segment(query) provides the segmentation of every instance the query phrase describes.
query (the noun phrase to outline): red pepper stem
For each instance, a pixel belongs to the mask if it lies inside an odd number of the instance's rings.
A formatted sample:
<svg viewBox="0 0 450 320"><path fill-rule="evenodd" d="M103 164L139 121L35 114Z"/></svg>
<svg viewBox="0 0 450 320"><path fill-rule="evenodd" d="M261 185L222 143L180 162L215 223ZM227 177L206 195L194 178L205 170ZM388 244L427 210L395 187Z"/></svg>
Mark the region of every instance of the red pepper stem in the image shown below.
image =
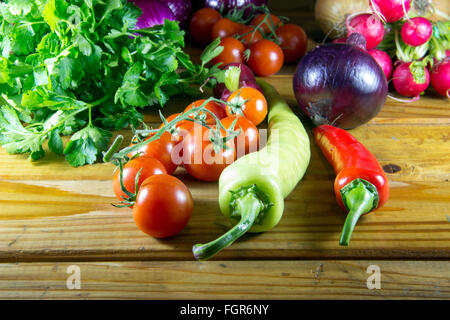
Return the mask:
<svg viewBox="0 0 450 320"><path fill-rule="evenodd" d="M249 192L236 200L236 212L241 213L241 219L233 228L217 239L205 244L195 244L192 249L194 255L197 260L208 260L223 249L231 245L236 240L246 233L252 226L257 219L259 214L264 210L264 204L254 192Z"/></svg>
<svg viewBox="0 0 450 320"><path fill-rule="evenodd" d="M343 203L349 212L343 227L339 244L343 246L348 246L353 231L361 215L370 212L378 206L379 198L378 192L375 186L366 180L358 178L354 180L340 190Z"/></svg>

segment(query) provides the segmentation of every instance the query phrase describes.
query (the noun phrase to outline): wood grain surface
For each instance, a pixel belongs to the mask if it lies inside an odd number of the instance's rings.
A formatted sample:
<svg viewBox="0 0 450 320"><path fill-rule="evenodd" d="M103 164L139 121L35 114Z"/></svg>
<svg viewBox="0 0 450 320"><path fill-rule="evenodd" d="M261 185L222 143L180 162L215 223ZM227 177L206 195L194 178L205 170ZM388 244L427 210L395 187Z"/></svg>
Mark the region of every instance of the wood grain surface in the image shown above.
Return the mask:
<svg viewBox="0 0 450 320"><path fill-rule="evenodd" d="M362 218L358 224L349 247L339 247L338 240L345 215L337 206L333 193L334 173L314 143L311 144L312 158L305 177L286 200L284 217L276 228L267 233L247 235L231 247L224 250L216 259L232 260L239 259L376 259L448 259L450 255L450 120L448 101L428 97L407 106L387 103L378 117L369 123L350 132L370 149L387 169L391 187L391 198L384 207ZM214 239L228 228L229 224L220 213L217 201L217 184L196 181L188 176L182 168L175 173L189 186L195 200L195 210L190 223L180 235L171 239L159 240L148 237L136 228L130 210L114 208L111 204L115 201L111 185L112 165L102 163L73 169L58 156L52 154L38 162L28 162L25 156L11 156L0 150L0 157L0 261L128 260L192 260L191 245ZM289 88L292 76L280 75L269 79L287 98L293 98ZM176 98L164 111L168 114L184 108L188 101ZM156 114L148 113L145 118L150 122L157 121ZM310 122L303 118L306 128L311 129ZM435 117L436 110L440 110L442 117ZM131 133L124 131L125 135L129 138Z"/></svg>
<svg viewBox="0 0 450 320"><path fill-rule="evenodd" d="M171 239L159 240L147 236L136 228L130 210L114 208L111 203L115 201L111 181L113 165L102 163L73 169L59 156L51 154L38 162L29 162L25 155L9 155L0 148L0 298L131 298L206 298L237 299L241 298L292 299L423 298L450 299L450 105L449 100L435 96L431 93L412 103L401 103L389 98L379 115L367 124L350 131L377 157L388 173L391 189L390 199L384 207L362 218L355 230L349 247L339 247L338 242L345 215L337 206L333 191L334 172L315 145L311 143L311 162L304 178L286 200L284 216L277 227L267 233L247 235L219 254L212 262L194 263L191 249L193 244L212 240L228 229L229 224L219 212L217 183L202 183L191 178L180 167L175 175L185 182L193 194L195 206L191 221L181 234ZM268 78L299 115L292 89L292 76L295 66L286 66L279 75ZM66 289L67 267L72 264L79 265L82 271L83 287L81 291L71 291ZM380 265L382 272L382 290L368 290L366 267L372 264ZM166 116L185 108L189 101L178 97L162 110ZM159 119L155 112L144 115L147 122L157 124ZM279 12L288 12L285 0L278 5ZM307 119L301 118L310 135L312 125ZM301 21L303 14L293 10L295 21ZM130 131L122 131L126 138L130 138ZM198 49L190 50L195 55Z"/></svg>
<svg viewBox="0 0 450 320"><path fill-rule="evenodd" d="M0 264L0 297L7 299L157 299L223 299L227 300L252 299L359 299L444 299L450 296L449 262L435 261L267 261L250 262L228 261L226 262L114 262L70 263L34 263ZM367 282L371 283L372 268L380 268L380 289L368 289ZM67 283L74 285L69 278L76 268L79 273L79 289L68 289Z"/></svg>

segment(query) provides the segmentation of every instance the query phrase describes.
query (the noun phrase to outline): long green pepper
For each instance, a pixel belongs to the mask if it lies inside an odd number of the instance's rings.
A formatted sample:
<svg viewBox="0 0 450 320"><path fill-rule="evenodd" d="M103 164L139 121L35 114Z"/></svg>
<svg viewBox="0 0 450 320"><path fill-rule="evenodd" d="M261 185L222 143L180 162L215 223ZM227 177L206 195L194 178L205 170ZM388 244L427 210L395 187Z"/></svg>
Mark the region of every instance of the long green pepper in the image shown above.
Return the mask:
<svg viewBox="0 0 450 320"><path fill-rule="evenodd" d="M275 89L265 81L258 78L257 82L262 89L267 100L269 109L268 115L269 133L267 145L263 149L240 158L223 171L219 180L219 203L221 211L235 226L217 239L205 244L198 244L193 246L193 254L197 260L207 260L231 244L240 237L247 232L257 233L267 231L275 227L282 217L284 206L284 199L295 187L304 175L310 160L310 145L309 138L302 124L298 118Z"/></svg>

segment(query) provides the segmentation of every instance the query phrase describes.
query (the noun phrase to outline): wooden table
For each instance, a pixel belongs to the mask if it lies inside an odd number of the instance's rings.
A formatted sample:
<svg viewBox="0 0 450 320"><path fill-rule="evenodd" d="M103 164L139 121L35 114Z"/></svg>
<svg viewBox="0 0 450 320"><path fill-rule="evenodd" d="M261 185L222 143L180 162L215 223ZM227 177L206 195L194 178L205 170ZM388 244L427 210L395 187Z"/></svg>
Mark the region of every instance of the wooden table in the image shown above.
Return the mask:
<svg viewBox="0 0 450 320"><path fill-rule="evenodd" d="M304 178L286 200L284 217L276 228L263 234L245 236L210 262L195 262L191 252L192 245L214 239L229 226L220 212L217 201L217 184L194 181L181 168L175 173L188 185L196 201L192 220L181 234L169 240L153 239L140 232L135 225L130 210L113 208L110 204L115 201L111 185L112 165L102 163L73 169L58 156L50 155L38 162L29 163L24 156L11 156L0 150L0 298L221 298L225 299L248 298L290 299L307 298L450 298L450 105L445 99L423 97L420 101L408 104L388 100L381 113L369 123L350 131L374 153L381 163L390 169L391 198L384 208L361 218L348 248L339 247L338 241L344 216L336 204L333 192L333 171L313 142L311 163ZM268 79L295 109L296 104L291 91L291 69L287 68L284 73ZM81 290L69 290L66 285L68 266L77 265L81 272ZM381 290L367 289L367 269L371 264L381 268ZM169 113L184 108L188 101L176 99L164 110ZM147 114L147 122L156 122L156 114ZM311 124L305 120L305 126L310 130Z"/></svg>
<svg viewBox="0 0 450 320"><path fill-rule="evenodd" d="M180 168L175 174L189 186L195 201L195 208L191 221L182 233L171 239L159 240L146 236L135 226L130 210L114 208L111 203L115 201L111 186L112 165L102 163L75 169L66 164L60 156L50 155L38 162L29 163L24 156L12 156L0 149L0 298L67 299L91 298L164 299L351 299L450 298L450 102L442 98L425 96L415 103L400 103L389 99L380 114L369 123L350 132L372 151L389 173L391 196L385 207L360 219L348 248L339 247L338 240L345 215L337 206L333 192L334 173L315 145L311 144L312 158L305 177L285 201L285 213L279 225L268 233L247 235L207 263L194 261L191 251L192 244L213 240L230 226L219 212L217 184L194 181ZM295 110L296 105L291 86L294 66L269 79ZM381 289L368 289L367 280L378 267L381 274ZM183 109L189 101L175 98L165 110L166 114ZM67 286L68 277L79 271L81 289ZM150 113L145 116L149 123L157 122L157 117ZM313 125L304 120L309 132Z"/></svg>

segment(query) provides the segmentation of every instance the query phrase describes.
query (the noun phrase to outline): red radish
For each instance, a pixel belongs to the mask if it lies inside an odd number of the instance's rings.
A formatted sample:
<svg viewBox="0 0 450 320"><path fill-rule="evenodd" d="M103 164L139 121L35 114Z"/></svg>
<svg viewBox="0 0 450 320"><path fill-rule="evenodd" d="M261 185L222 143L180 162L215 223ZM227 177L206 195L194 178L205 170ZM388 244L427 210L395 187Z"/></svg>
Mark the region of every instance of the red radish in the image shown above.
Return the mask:
<svg viewBox="0 0 450 320"><path fill-rule="evenodd" d="M417 63L416 73L421 73L421 81L416 82L413 74L410 67L411 62L407 63L405 62L398 65L393 74L393 84L396 91L400 94L404 96L411 97L417 97L428 88L430 81L430 75L427 68Z"/></svg>
<svg viewBox="0 0 450 320"><path fill-rule="evenodd" d="M389 55L384 51L376 49L372 49L367 52L375 59L382 69L386 76L386 78L388 81L391 77L393 70L393 64L391 59Z"/></svg>
<svg viewBox="0 0 450 320"><path fill-rule="evenodd" d="M433 29L431 22L427 19L422 17L413 17L415 18L408 19L403 25L401 29L401 35L402 39L407 45L414 46L419 46L424 44L431 38Z"/></svg>
<svg viewBox="0 0 450 320"><path fill-rule="evenodd" d="M391 23L399 20L403 18L410 9L411 7L411 0L369 0L371 6L374 11L381 14L386 20L386 22Z"/></svg>
<svg viewBox="0 0 450 320"><path fill-rule="evenodd" d="M447 58L433 66L430 76L431 80L431 84L434 89L441 95L449 97L450 91L450 59Z"/></svg>
<svg viewBox="0 0 450 320"><path fill-rule="evenodd" d="M361 14L352 18L350 22L347 25L348 32L348 36L354 33L360 33L365 37L366 41L366 46L367 50L373 49L383 40L384 34L384 28L383 24L376 14Z"/></svg>

